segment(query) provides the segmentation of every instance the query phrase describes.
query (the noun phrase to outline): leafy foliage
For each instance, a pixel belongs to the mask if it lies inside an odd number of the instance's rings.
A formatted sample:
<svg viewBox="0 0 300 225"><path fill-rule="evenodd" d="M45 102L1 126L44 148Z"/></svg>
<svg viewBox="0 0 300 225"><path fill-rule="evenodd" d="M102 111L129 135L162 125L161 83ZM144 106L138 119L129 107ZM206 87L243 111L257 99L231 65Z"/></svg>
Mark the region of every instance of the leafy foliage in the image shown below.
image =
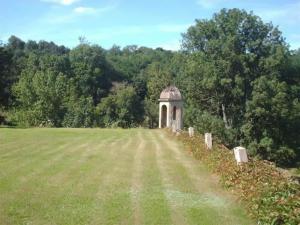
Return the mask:
<svg viewBox="0 0 300 225"><path fill-rule="evenodd" d="M300 126L300 51L290 51L280 31L270 23L264 23L258 16L240 9L223 9L208 20L198 20L183 34L182 51L168 51L161 48L154 49L132 45L122 48L115 45L106 50L97 45L91 45L84 38L80 38L80 42L73 50L51 42L30 40L26 42L12 35L6 44L0 46L0 123L28 126L107 127L115 126L130 127L141 125L153 128L158 126L157 100L161 91L168 85L173 84L179 88L184 98L184 123L186 127L193 126L201 133L210 131L224 144L229 147L239 144L245 145L253 156L273 161L282 166L297 166L300 160L300 135L298 131Z"/></svg>
<svg viewBox="0 0 300 225"><path fill-rule="evenodd" d="M250 149L253 155L257 155L264 159L273 160L282 165L287 165L293 163L299 153L299 139L296 131L294 135L289 132L299 127L299 113L295 112L299 109L299 80L295 74L299 73L298 67L294 65L292 79L287 72L289 62L289 51L280 31L271 24L266 24L258 17L243 10L235 9L223 9L210 20L196 20L196 24L190 27L183 37L183 43L184 49L187 53L187 68L181 79L186 82L183 88L186 94L188 126L194 126L200 131L204 131L207 127L207 122L202 122L202 118L210 117L211 124L219 120L218 125L210 126L208 129L214 133L227 145L232 146L238 143L244 144ZM294 84L288 86L287 81Z"/></svg>
<svg viewBox="0 0 300 225"><path fill-rule="evenodd" d="M0 90L0 104L3 106L7 106L9 101L9 97L10 93L9 94L9 89L11 86L13 81L11 80L9 76L11 64L11 60L12 56L11 55L4 47L0 46ZM1 119L0 121L1 123Z"/></svg>
<svg viewBox="0 0 300 225"><path fill-rule="evenodd" d="M300 188L299 183L297 183L278 169L273 163L267 161L250 158L248 163L244 164L241 166L237 166L233 153L223 145L214 145L213 150L210 151L205 148L203 140L204 140L203 136L197 135L191 138L186 134L179 135L179 137L186 147L188 151L192 152L195 157L205 163L210 169L221 177L221 183L227 188L233 190L236 194L245 204L248 209L248 213L253 217L257 219L258 224L271 224L278 225L285 224L296 225L300 223Z"/></svg>
<svg viewBox="0 0 300 225"><path fill-rule="evenodd" d="M266 159L283 163L289 164L296 155L293 149L289 148L286 140L290 139L289 135L296 139L299 138L297 134L289 133L289 126L300 119L299 115L294 114L296 108L299 108L297 100L291 102L288 87L285 82L281 82L275 78L270 80L265 75L255 80L254 85L254 89L252 93L252 99L247 102L247 110L245 116L247 122L242 127L245 138L244 137L245 143L249 146L249 150L255 155L259 155Z"/></svg>
<svg viewBox="0 0 300 225"><path fill-rule="evenodd" d="M99 120L99 124L104 127L111 127L113 126L126 128L134 126L137 126L142 119L141 115L139 113L141 110L140 100L135 90L132 86L124 84L115 84L115 85L110 95L104 98L100 102L97 107L97 113Z"/></svg>
<svg viewBox="0 0 300 225"><path fill-rule="evenodd" d="M38 126L46 121L51 121L54 126L60 126L61 122L61 116L65 110L63 103L63 96L66 90L66 80L64 75L60 73L57 75L49 70L44 72L38 71L32 77L24 72L21 76L19 82L14 87L15 95L18 101L22 103L22 110L19 112L21 117L17 115L18 121L24 124L28 123L28 125L33 126Z"/></svg>

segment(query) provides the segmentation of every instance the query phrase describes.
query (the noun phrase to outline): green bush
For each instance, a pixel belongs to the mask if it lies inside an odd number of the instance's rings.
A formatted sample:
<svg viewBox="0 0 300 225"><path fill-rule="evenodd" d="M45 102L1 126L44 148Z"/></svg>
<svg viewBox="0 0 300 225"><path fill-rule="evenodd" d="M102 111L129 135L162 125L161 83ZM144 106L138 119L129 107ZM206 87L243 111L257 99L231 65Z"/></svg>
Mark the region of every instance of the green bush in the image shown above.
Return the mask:
<svg viewBox="0 0 300 225"><path fill-rule="evenodd" d="M268 224L279 225L283 224L296 225L300 224L300 185L291 179L290 176L281 171L272 163L268 161L249 158L249 162L240 166L237 166L233 152L228 149L223 145L216 144L211 151L207 151L203 142L204 138L200 134L190 139L186 133L178 137L185 145L188 150L193 153L194 156L206 164L210 170L214 172L220 176L222 185L229 189L235 190L240 200L246 203L246 207L251 217L256 218L259 224Z"/></svg>
<svg viewBox="0 0 300 225"><path fill-rule="evenodd" d="M200 133L209 132L213 134L214 136L218 137L218 140L228 146L232 146L236 144L237 144L237 129L232 128L230 129L226 129L224 123L224 121L219 117L210 114L209 112L205 111L200 112L200 111L189 107L185 113L185 124L193 124L193 126L196 130L196 131Z"/></svg>
<svg viewBox="0 0 300 225"><path fill-rule="evenodd" d="M73 99L69 101L66 115L64 117L63 123L62 123L64 127L92 127L95 115L93 103L91 97L83 98L85 97L81 97L78 99Z"/></svg>

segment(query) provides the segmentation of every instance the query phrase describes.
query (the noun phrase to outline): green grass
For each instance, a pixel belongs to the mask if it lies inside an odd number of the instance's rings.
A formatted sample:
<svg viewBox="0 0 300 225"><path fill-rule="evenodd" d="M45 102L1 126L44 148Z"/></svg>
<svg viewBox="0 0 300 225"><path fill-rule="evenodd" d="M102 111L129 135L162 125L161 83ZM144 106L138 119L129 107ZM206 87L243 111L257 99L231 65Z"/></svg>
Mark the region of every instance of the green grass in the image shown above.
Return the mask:
<svg viewBox="0 0 300 225"><path fill-rule="evenodd" d="M199 162L185 152L182 145L171 139L162 130L130 129L126 130L118 129L18 129L0 128L0 224L60 224L64 225L71 224L150 224L157 225L180 224L223 225L227 224L246 225L255 223L248 219L242 207L230 195L220 188L216 181Z"/></svg>
<svg viewBox="0 0 300 225"><path fill-rule="evenodd" d="M291 175L298 176L300 176L300 168L289 168L288 171L289 171Z"/></svg>

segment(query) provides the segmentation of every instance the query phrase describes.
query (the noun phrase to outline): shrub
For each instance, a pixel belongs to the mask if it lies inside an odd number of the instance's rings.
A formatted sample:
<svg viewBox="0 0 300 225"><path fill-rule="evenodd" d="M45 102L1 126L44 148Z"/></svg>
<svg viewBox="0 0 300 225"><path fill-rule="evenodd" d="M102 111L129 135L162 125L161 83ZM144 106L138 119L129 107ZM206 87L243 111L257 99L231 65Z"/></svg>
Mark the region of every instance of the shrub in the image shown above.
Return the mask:
<svg viewBox="0 0 300 225"><path fill-rule="evenodd" d="M195 109L188 108L186 113L185 116L185 123L190 124L194 124L193 127L200 133L209 132L216 136L220 141L228 146L232 146L232 145L236 144L237 140L236 135L237 137L237 129L232 128L230 129L226 129L223 120L217 116L212 115L208 112L206 111L202 111L202 112Z"/></svg>
<svg viewBox="0 0 300 225"><path fill-rule="evenodd" d="M218 144L214 146L212 151L207 151L202 140L204 140L203 136L197 135L191 139L188 135L184 133L179 138L190 152L198 159L202 161L212 171L220 176L220 180L223 186L228 189L235 190L240 200L246 203L247 210L250 216L257 219L258 224L268 224L279 225L283 224L296 225L300 224L300 185L294 181L286 174L279 169L272 163L268 161L249 158L249 162L240 166L237 166L233 153L223 145Z"/></svg>

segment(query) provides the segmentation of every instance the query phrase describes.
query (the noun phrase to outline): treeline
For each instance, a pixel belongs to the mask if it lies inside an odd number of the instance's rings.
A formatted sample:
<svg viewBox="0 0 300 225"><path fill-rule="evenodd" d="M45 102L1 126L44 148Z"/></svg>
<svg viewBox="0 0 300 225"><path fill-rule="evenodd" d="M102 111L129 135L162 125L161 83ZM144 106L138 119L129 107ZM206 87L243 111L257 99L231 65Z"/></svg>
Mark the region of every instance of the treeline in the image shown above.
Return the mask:
<svg viewBox="0 0 300 225"><path fill-rule="evenodd" d="M6 44L1 47L1 89L2 123L21 126L88 127L132 127L142 125L155 127L157 123L157 107L156 103L160 90L169 83L159 84L159 87L149 87L154 83L153 76L160 78L159 71L167 65L172 57L173 53L162 49L152 49L144 47L128 46L122 49L115 45L111 49L106 50L97 45L90 45L83 38L77 47L71 49L43 41L38 42L32 41L25 42L15 36L11 36ZM148 93L152 95L148 99ZM153 90L148 92L148 88Z"/></svg>
<svg viewBox="0 0 300 225"><path fill-rule="evenodd" d="M291 51L280 31L270 23L265 23L252 13L237 9L223 9L209 20L199 20L183 34L182 49L176 52L144 47L130 46L122 48L115 46L106 50L97 45L91 45L82 37L78 46L72 49L43 41L38 42L30 41L25 42L14 36L10 37L7 43L0 46L0 102L2 109L0 116L1 123L24 126L87 127L133 127L137 126L156 127L158 123L158 102L159 94L167 85L174 84L180 88L185 100L184 123L186 127L193 126L200 132L211 132L229 147L238 144L246 146L252 154L287 166L300 161L300 101L300 51Z"/></svg>

